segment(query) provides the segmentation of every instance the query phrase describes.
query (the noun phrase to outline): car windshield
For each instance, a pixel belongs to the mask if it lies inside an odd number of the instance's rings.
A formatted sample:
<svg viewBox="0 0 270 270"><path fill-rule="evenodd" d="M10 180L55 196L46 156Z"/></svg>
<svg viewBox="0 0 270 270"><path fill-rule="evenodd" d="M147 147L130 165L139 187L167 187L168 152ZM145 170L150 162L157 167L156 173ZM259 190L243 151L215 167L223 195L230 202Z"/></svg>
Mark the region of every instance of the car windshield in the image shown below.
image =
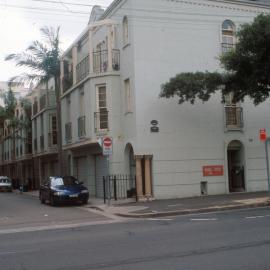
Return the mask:
<svg viewBox="0 0 270 270"><path fill-rule="evenodd" d="M6 179L8 178L4 179L0 179L0 183L10 183L11 182L10 179Z"/></svg>
<svg viewBox="0 0 270 270"><path fill-rule="evenodd" d="M52 178L51 182L52 186L61 186L65 185L63 186L78 185L79 183L79 181L74 177L71 176L67 177L60 177Z"/></svg>

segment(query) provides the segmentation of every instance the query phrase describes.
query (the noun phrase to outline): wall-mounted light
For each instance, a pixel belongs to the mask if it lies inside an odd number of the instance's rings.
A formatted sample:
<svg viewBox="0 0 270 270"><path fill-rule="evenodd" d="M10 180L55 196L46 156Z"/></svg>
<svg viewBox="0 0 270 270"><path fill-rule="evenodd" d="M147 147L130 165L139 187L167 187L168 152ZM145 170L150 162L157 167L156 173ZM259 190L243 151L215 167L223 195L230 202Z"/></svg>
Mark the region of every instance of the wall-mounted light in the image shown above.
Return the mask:
<svg viewBox="0 0 270 270"><path fill-rule="evenodd" d="M150 130L152 133L156 133L159 132L158 121L157 120L153 120L149 123L151 124Z"/></svg>

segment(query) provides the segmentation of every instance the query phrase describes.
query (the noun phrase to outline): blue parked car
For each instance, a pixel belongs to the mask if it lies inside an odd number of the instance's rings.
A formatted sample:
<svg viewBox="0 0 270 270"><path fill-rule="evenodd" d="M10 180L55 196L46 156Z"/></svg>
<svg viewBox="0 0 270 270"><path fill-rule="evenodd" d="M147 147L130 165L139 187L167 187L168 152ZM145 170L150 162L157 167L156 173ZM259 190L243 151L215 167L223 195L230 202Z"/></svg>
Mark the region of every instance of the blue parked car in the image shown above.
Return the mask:
<svg viewBox="0 0 270 270"><path fill-rule="evenodd" d="M73 176L67 176L61 177L56 176L50 177L48 179L40 188L39 196L41 203L45 203L48 200L53 207L57 204L67 202L80 202L84 204L88 203L89 196L89 192L87 188Z"/></svg>

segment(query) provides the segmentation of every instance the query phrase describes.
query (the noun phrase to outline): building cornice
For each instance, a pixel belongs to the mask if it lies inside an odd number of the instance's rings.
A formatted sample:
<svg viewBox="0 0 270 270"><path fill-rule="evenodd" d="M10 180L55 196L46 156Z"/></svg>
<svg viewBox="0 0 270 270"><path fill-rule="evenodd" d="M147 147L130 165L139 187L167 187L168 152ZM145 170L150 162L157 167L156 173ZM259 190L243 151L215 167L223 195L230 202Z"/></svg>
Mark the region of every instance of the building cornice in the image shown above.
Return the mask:
<svg viewBox="0 0 270 270"><path fill-rule="evenodd" d="M120 5L122 2L126 2L128 0L114 0L105 11L101 17L100 19L104 20L107 16L108 17L111 12L113 12L113 10L117 8L119 4Z"/></svg>
<svg viewBox="0 0 270 270"><path fill-rule="evenodd" d="M167 2L172 2L176 3L189 5L196 6L218 8L227 9L232 10L249 12L256 13L260 14L259 13L270 11L270 5L264 4L266 5L256 3L248 2L241 0L237 1L233 0L205 0L201 1L191 0L163 0Z"/></svg>

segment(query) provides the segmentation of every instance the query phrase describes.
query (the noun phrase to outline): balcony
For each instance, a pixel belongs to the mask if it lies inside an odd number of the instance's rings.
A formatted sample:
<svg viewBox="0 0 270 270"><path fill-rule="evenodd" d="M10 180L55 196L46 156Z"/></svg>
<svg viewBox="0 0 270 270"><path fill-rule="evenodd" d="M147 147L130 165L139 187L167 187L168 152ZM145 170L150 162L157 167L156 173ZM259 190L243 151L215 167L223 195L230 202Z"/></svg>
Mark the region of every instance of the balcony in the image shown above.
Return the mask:
<svg viewBox="0 0 270 270"><path fill-rule="evenodd" d="M93 55L93 72L96 73L104 73L111 70L114 71L118 71L120 68L120 51L118 50L112 50L112 65L111 69L109 66L108 55L108 50L104 50L102 51L94 52Z"/></svg>
<svg viewBox="0 0 270 270"><path fill-rule="evenodd" d="M36 100L33 104L33 115L36 115L38 111L38 104Z"/></svg>
<svg viewBox="0 0 270 270"><path fill-rule="evenodd" d="M66 143L70 143L72 140L72 123L70 122L68 123L66 123L65 126L65 137Z"/></svg>
<svg viewBox="0 0 270 270"><path fill-rule="evenodd" d="M48 145L49 147L53 147L57 145L57 131L53 131L49 133L48 134Z"/></svg>
<svg viewBox="0 0 270 270"><path fill-rule="evenodd" d="M89 74L90 67L89 64L89 55L88 55L76 66L77 82L77 83L81 81L86 78Z"/></svg>
<svg viewBox="0 0 270 270"><path fill-rule="evenodd" d="M70 73L65 73L63 79L62 77L62 81L63 93L64 93L73 86L73 71L68 72Z"/></svg>
<svg viewBox="0 0 270 270"><path fill-rule="evenodd" d="M86 133L85 128L85 116L82 116L78 118L78 137L81 138L85 137Z"/></svg>
<svg viewBox="0 0 270 270"><path fill-rule="evenodd" d="M53 107L56 106L56 93L53 91L49 91L48 94L48 105L49 107Z"/></svg>
<svg viewBox="0 0 270 270"><path fill-rule="evenodd" d="M32 154L32 144L26 143L25 144L25 153L26 155L31 154Z"/></svg>
<svg viewBox="0 0 270 270"><path fill-rule="evenodd" d="M40 106L40 110L42 110L46 108L46 94L45 94L41 96L39 100Z"/></svg>
<svg viewBox="0 0 270 270"><path fill-rule="evenodd" d="M243 108L238 106L225 106L225 126L227 130L242 130L244 125L243 120Z"/></svg>
<svg viewBox="0 0 270 270"><path fill-rule="evenodd" d="M44 135L41 135L40 138L40 149L42 153L44 150Z"/></svg>
<svg viewBox="0 0 270 270"><path fill-rule="evenodd" d="M16 156L15 149L11 149L11 159L12 161L16 160Z"/></svg>
<svg viewBox="0 0 270 270"><path fill-rule="evenodd" d="M98 112L96 112L94 114L95 131L96 132L105 131L109 129L108 116L108 111L106 110Z"/></svg>
<svg viewBox="0 0 270 270"><path fill-rule="evenodd" d="M235 48L235 44L227 43L221 43L222 53L228 53L226 52L230 51Z"/></svg>
<svg viewBox="0 0 270 270"><path fill-rule="evenodd" d="M34 141L34 152L37 152L37 138L35 138Z"/></svg>

